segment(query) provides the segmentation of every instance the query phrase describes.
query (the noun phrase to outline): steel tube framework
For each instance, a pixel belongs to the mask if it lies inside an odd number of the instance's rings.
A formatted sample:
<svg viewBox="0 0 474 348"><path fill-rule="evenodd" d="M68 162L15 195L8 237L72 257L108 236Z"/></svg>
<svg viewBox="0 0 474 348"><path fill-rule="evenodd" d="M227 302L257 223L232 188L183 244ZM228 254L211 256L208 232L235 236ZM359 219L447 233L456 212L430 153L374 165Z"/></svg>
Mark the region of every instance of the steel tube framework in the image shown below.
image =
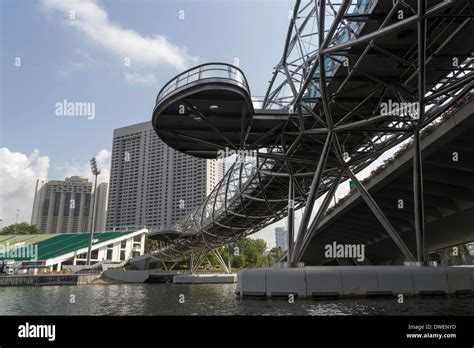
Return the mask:
<svg viewBox="0 0 474 348"><path fill-rule="evenodd" d="M405 1L351 1L297 0L295 4L284 45L282 57L275 68L264 98L260 103L261 110L241 110L240 135L238 141L232 141L228 133L212 124L205 113L189 100L183 100L194 115L198 115L209 130L221 138L220 143L194 136L184 130L165 130L188 140L218 148L229 147L233 149L256 151L256 156L250 158L238 157L202 205L176 226L184 235L153 254L166 261L188 258L192 252L208 251L233 242L283 218L288 215L289 246L288 261L298 262L308 250L309 242L318 235L318 226L329 206L339 184L350 178L381 225L387 238L391 238L407 261L425 261L424 235L423 171L420 144L420 132L473 88L474 73L470 47L456 55L462 59L455 68L440 56L451 53L450 45L456 45L467 28L472 28L472 8L468 1L434 1L429 8L425 0L418 0L414 9ZM407 245L358 177L358 173L390 149L410 139L414 140L413 187L416 246ZM276 120L251 141L246 140L257 130L245 118L252 111L255 121ZM384 107L389 103L400 105L418 105L417 115L405 110L397 114L384 112ZM305 207L293 246L293 211ZM324 199L311 220L317 198L324 195ZM166 86L166 92L173 94L171 81ZM157 104L167 102L161 92Z"/></svg>
<svg viewBox="0 0 474 348"><path fill-rule="evenodd" d="M418 99L419 107L418 122L415 126L414 136L413 179L414 203L415 227L417 250L417 262L425 262L424 239L425 230L423 195L423 184L422 157L420 143L420 126L423 122L425 110L425 95L426 73L425 67L426 57L426 26L425 13L426 7L425 0L418 0Z"/></svg>

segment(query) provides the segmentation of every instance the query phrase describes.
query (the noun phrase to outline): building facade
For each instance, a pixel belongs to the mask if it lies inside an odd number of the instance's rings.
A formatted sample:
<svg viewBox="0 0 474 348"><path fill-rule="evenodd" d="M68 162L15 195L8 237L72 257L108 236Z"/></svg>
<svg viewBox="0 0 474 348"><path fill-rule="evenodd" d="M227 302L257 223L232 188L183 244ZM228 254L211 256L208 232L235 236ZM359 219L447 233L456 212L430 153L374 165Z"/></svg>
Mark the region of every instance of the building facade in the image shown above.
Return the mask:
<svg viewBox="0 0 474 348"><path fill-rule="evenodd" d="M97 203L95 226L94 231L105 231L106 223L107 208L108 198L108 183L102 183L97 186L97 198L96 205Z"/></svg>
<svg viewBox="0 0 474 348"><path fill-rule="evenodd" d="M151 230L173 229L176 223L201 203L223 176L223 161L199 159L182 153L171 148L160 140L153 129L151 122L145 122L114 130L110 183L106 226L107 230L137 228L144 226Z"/></svg>
<svg viewBox="0 0 474 348"><path fill-rule="evenodd" d="M283 227L275 227L275 237L276 247L279 247L285 250L287 250L288 246L288 234L287 230Z"/></svg>
<svg viewBox="0 0 474 348"><path fill-rule="evenodd" d="M72 233L90 231L92 226L92 205L94 197L93 190L93 184L88 179L77 176L73 176L64 180L37 180L35 191L35 195L32 212L31 224L35 225L41 230L46 233ZM107 192L107 184L103 183L98 186L97 190L99 203L96 208L96 231L103 231L105 224L105 215Z"/></svg>

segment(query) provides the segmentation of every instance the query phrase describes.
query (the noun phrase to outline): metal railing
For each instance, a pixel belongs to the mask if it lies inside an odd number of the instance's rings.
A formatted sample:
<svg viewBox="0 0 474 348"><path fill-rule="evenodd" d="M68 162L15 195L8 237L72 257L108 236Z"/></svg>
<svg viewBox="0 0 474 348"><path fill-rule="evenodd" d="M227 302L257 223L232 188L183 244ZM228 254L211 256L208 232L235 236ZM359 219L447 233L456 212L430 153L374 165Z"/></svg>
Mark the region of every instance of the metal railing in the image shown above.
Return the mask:
<svg viewBox="0 0 474 348"><path fill-rule="evenodd" d="M330 46L334 45L335 46L357 38L361 31L365 25L365 22L351 22L348 24L344 23L340 25L338 32L334 36ZM372 9L379 0L357 0L356 4L353 5L352 11L347 11L352 14L356 14L371 13ZM307 101L307 104L313 107L315 102L311 103L310 99L319 98L320 96L320 87L318 82L311 81L303 98ZM341 65L341 63L328 56L324 57L324 66L327 78L329 78L335 75ZM319 66L315 71L313 78L316 80L319 79L320 71Z"/></svg>
<svg viewBox="0 0 474 348"><path fill-rule="evenodd" d="M221 79L228 82L229 80L243 88L250 94L250 90L244 74L240 69L232 65L224 63L206 63L189 69L178 75L167 83L160 91L156 100L157 103L164 99L167 95L192 83L208 79Z"/></svg>

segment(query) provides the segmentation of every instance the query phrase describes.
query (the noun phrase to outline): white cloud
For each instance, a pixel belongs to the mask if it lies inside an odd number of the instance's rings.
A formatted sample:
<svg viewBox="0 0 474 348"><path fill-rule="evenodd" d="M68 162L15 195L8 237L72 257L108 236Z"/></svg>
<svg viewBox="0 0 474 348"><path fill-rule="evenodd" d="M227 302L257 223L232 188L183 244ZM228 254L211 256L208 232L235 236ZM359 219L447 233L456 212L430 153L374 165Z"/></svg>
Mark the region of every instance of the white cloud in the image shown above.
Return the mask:
<svg viewBox="0 0 474 348"><path fill-rule="evenodd" d="M32 205L33 202L36 179L46 179L49 166L49 160L48 156L40 156L39 150L35 149L29 156L21 153L11 151L7 148L0 148L0 180L1 184L0 195L0 219L3 219L0 225L2 227L16 222L16 209L20 209L18 220L20 222L30 222Z"/></svg>
<svg viewBox="0 0 474 348"><path fill-rule="evenodd" d="M147 74L131 73L125 72L125 77L126 81L132 84L138 85L151 86L155 86L157 85L157 81L154 75L152 74Z"/></svg>
<svg viewBox="0 0 474 348"><path fill-rule="evenodd" d="M164 35L144 36L132 29L123 28L119 23L113 22L109 19L107 12L97 4L95 0L72 0L68 1L60 0L43 0L42 3L47 9L58 12L64 19L66 24L74 28L83 34L90 40L98 45L105 50L118 56L121 62L126 58L130 58L130 66L135 68L156 67L163 64L167 64L180 71L185 69L190 65L197 62L197 58L190 56L187 52L187 48L178 46L171 42ZM70 19L72 13L75 19Z"/></svg>
<svg viewBox="0 0 474 348"><path fill-rule="evenodd" d="M92 65L95 61L91 58L89 54L76 50L75 55L76 55L76 59L61 66L58 72L58 76L62 78L66 77L74 73L87 71Z"/></svg>
<svg viewBox="0 0 474 348"><path fill-rule="evenodd" d="M5 147L0 149L0 219L4 220L0 223L0 227L15 223L16 217L16 209L20 209L18 221L30 223L36 183L36 179L48 179L48 170L50 169L50 160L48 156L40 156L39 149L34 149L32 153L28 156L22 153L14 152ZM58 173L58 177L49 179L58 179L62 180L73 175L86 177L90 180L94 180L90 171L88 159L83 162L71 164L67 163L61 166L54 166L55 171ZM96 158L101 169L101 173L98 178L98 182L108 182L110 175L111 152L106 149L102 149L97 153Z"/></svg>
<svg viewBox="0 0 474 348"><path fill-rule="evenodd" d="M76 176L81 176L87 178L91 181L95 178L94 177L91 172L90 167L88 160L80 163L76 162L71 163L67 162L63 165L57 166L56 165L54 169L62 175L57 179L64 179L65 177ZM104 182L108 182L110 177L111 150L103 149L98 152L96 156L97 162L101 170L101 173L98 177L98 183Z"/></svg>

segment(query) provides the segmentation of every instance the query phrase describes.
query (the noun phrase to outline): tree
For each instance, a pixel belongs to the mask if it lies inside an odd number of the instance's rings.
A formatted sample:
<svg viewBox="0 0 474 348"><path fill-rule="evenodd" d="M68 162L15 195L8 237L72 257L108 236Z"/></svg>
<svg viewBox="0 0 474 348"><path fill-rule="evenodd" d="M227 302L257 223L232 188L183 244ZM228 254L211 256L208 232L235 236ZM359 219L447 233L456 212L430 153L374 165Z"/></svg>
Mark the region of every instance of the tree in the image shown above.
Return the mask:
<svg viewBox="0 0 474 348"><path fill-rule="evenodd" d="M255 239L253 240L255 247L255 248L257 252L259 255L263 255L267 248L267 243L262 239Z"/></svg>
<svg viewBox="0 0 474 348"><path fill-rule="evenodd" d="M211 252L207 254L206 260L203 264L204 268L206 268L206 265L210 267L212 269L217 268L220 266L216 256Z"/></svg>
<svg viewBox="0 0 474 348"><path fill-rule="evenodd" d="M0 232L0 235L14 235L12 234L21 235L41 234L45 233L39 229L36 225L31 225L25 222L17 224L13 224L3 227Z"/></svg>
<svg viewBox="0 0 474 348"><path fill-rule="evenodd" d="M231 264L232 268L236 268L238 269L243 268L247 266L246 258L245 255L233 255L231 259Z"/></svg>
<svg viewBox="0 0 474 348"><path fill-rule="evenodd" d="M270 253L265 256L261 255L258 256L256 266L259 267L269 267L273 265L274 263L274 261Z"/></svg>
<svg viewBox="0 0 474 348"><path fill-rule="evenodd" d="M239 251L239 255L244 255L246 260L244 267L259 267L257 266L262 263L258 261L261 256L262 258L267 246L265 241L261 239L244 238L240 240L235 244Z"/></svg>
<svg viewBox="0 0 474 348"><path fill-rule="evenodd" d="M270 250L270 253L274 261L276 261L280 259L285 253L285 249L284 251L281 247L275 247Z"/></svg>

